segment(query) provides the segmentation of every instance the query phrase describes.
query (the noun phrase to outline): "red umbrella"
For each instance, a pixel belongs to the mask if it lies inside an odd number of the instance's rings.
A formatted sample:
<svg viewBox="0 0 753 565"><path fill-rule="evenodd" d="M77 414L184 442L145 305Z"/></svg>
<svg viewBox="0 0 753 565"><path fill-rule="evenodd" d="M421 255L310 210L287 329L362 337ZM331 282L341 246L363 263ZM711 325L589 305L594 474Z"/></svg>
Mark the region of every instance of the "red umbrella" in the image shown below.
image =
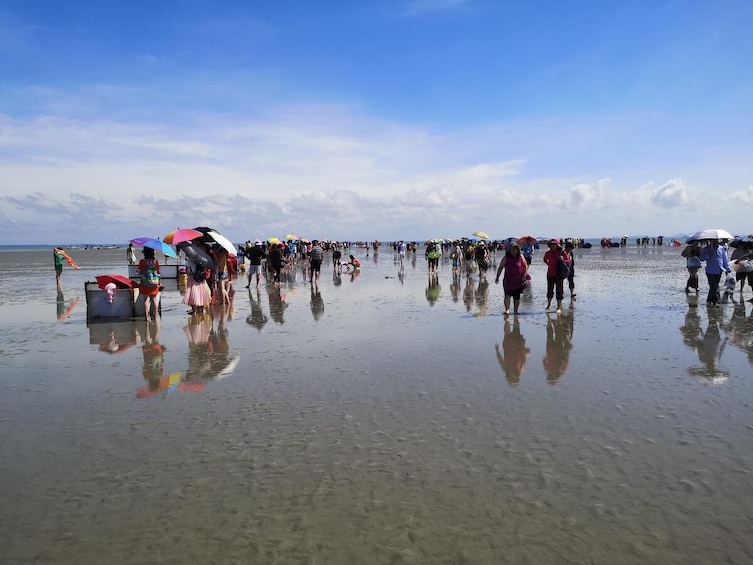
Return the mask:
<svg viewBox="0 0 753 565"><path fill-rule="evenodd" d="M134 283L126 276L118 274L109 274L105 275L96 276L96 280L100 289L104 290L106 285L110 283L115 284L117 288L126 289L134 288Z"/></svg>

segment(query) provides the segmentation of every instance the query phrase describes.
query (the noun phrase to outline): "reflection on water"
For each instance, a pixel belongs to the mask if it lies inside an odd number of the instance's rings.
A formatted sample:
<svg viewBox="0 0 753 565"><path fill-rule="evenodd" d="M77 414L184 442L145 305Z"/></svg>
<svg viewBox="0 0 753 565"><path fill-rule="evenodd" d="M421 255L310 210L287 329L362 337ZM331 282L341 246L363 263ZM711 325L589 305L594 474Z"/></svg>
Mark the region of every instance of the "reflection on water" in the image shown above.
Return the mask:
<svg viewBox="0 0 753 565"><path fill-rule="evenodd" d="M511 324L509 318L504 321L504 332L501 351L498 343L495 344L495 349L498 361L510 386L516 386L520 383L520 378L525 369L526 363L531 350L526 344L525 339L521 333L519 317L515 315Z"/></svg>
<svg viewBox="0 0 753 565"><path fill-rule="evenodd" d="M251 313L247 316L246 321L249 324L254 326L260 333L268 321L268 316L263 311L261 303L261 296L260 291L258 288L254 291L249 289L248 294Z"/></svg>
<svg viewBox="0 0 753 565"><path fill-rule="evenodd" d="M546 333L546 352L542 362L547 376L547 383L556 384L568 369L570 352L572 348L572 339L574 327L574 312L569 312L560 314L551 314L547 316Z"/></svg>
<svg viewBox="0 0 753 565"><path fill-rule="evenodd" d="M66 303L62 288L59 286L57 287L56 310L57 320L63 320L69 317L80 300L80 297L78 296L71 300L69 304Z"/></svg>
<svg viewBox="0 0 753 565"><path fill-rule="evenodd" d="M687 368L690 374L710 383L718 384L726 382L730 375L729 370L722 367L722 359L727 345L731 344L747 354L749 362L753 363L753 309L750 316L746 315L746 304L743 300L735 301L734 297L729 297L729 301L734 303L729 320L725 323L724 319L729 308L709 306L705 309L706 315L705 330L698 304L698 298L692 295L687 298L688 306L680 331L683 337L683 343L697 354L700 364Z"/></svg>
<svg viewBox="0 0 753 565"><path fill-rule="evenodd" d="M310 284L310 306L313 318L316 321L320 320L324 312L325 306L318 281L316 281Z"/></svg>
<svg viewBox="0 0 753 565"><path fill-rule="evenodd" d="M285 296L278 285L268 283L267 288L270 315L276 324L284 324L284 313L288 305L285 300Z"/></svg>
<svg viewBox="0 0 753 565"><path fill-rule="evenodd" d="M753 465L750 407L751 309L736 295L716 312L686 303L684 262L677 253L598 252L579 255L579 301L560 316L544 313L544 300L524 301L519 317L502 318L502 288L453 277L448 264L439 269L438 283L450 289L428 307L426 266L420 252L411 275L397 282L395 263L364 261L358 284L337 285L337 276L322 278L318 291L298 276L294 288L286 277L280 290L266 286L205 317L188 317L177 289L166 288L161 320L87 323L85 309L77 308L60 324L48 249L37 272L25 260L0 271L0 351L3 355L0 403L0 518L2 563L98 563L105 554L114 562L327 563L746 563L753 553L748 472ZM85 273L65 271L63 306L99 273L118 272L121 250L110 265L94 252L76 254ZM707 365L730 374L723 387L711 388L686 375L691 364L709 374ZM533 263L531 297L544 290L544 264ZM572 356L574 316L578 317L578 352ZM253 351L253 362L240 365L238 351ZM317 320L317 291L327 306ZM549 388L550 375L561 384Z"/></svg>
<svg viewBox="0 0 753 565"><path fill-rule="evenodd" d="M437 302L439 298L441 292L441 288L438 275L434 273L428 274L428 281L427 286L425 292L425 296L430 306L434 306Z"/></svg>

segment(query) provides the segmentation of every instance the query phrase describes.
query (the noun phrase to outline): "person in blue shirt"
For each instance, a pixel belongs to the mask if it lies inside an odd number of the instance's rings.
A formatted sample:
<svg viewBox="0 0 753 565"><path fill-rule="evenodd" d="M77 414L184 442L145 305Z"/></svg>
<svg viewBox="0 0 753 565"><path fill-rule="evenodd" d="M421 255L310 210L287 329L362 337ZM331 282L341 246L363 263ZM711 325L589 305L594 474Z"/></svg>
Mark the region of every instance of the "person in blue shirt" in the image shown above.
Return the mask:
<svg viewBox="0 0 753 565"><path fill-rule="evenodd" d="M726 248L719 245L719 240L711 240L711 242L701 250L700 260L706 263L705 271L709 285L707 303L718 307L719 299L719 294L718 289L722 273L730 273L731 269L728 260Z"/></svg>

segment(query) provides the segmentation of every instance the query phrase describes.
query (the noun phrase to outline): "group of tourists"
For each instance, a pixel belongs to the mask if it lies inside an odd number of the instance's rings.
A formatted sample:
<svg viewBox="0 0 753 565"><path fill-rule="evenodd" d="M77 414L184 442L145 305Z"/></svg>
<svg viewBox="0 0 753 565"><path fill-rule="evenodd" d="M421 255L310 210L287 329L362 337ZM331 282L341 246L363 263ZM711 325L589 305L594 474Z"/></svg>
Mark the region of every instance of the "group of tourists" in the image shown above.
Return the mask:
<svg viewBox="0 0 753 565"><path fill-rule="evenodd" d="M729 258L727 245L722 245L718 239L706 241L704 246L699 240L690 242L680 254L686 258L686 268L689 274L684 291L689 294L692 290L699 293L699 281L698 272L705 262L705 272L708 284L707 304L717 307L722 300L722 292L732 293L739 281L742 294L746 281L753 290L753 271L749 271L743 268L736 269L736 273L732 275L732 264L738 265L753 260L753 242L740 241ZM722 276L726 278L722 284Z"/></svg>

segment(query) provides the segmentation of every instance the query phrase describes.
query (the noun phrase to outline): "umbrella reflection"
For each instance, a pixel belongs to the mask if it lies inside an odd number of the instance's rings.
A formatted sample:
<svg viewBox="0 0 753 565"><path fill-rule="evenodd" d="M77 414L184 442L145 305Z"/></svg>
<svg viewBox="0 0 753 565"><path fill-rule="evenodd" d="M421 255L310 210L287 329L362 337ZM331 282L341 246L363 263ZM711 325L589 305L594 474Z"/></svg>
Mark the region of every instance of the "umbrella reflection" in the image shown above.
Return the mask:
<svg viewBox="0 0 753 565"><path fill-rule="evenodd" d="M543 366L547 375L547 382L551 384L557 384L567 370L569 363L569 357L572 347L571 338L572 340L574 321L572 315L560 314L562 315L547 315L546 340L546 351L543 361Z"/></svg>
<svg viewBox="0 0 753 565"><path fill-rule="evenodd" d="M500 366L504 373L509 386L518 386L522 374L525 369L527 359L530 353L530 348L526 347L525 339L520 332L519 318L515 316L511 326L509 319L505 320L504 327L504 334L501 351L499 344L495 344L496 355Z"/></svg>

